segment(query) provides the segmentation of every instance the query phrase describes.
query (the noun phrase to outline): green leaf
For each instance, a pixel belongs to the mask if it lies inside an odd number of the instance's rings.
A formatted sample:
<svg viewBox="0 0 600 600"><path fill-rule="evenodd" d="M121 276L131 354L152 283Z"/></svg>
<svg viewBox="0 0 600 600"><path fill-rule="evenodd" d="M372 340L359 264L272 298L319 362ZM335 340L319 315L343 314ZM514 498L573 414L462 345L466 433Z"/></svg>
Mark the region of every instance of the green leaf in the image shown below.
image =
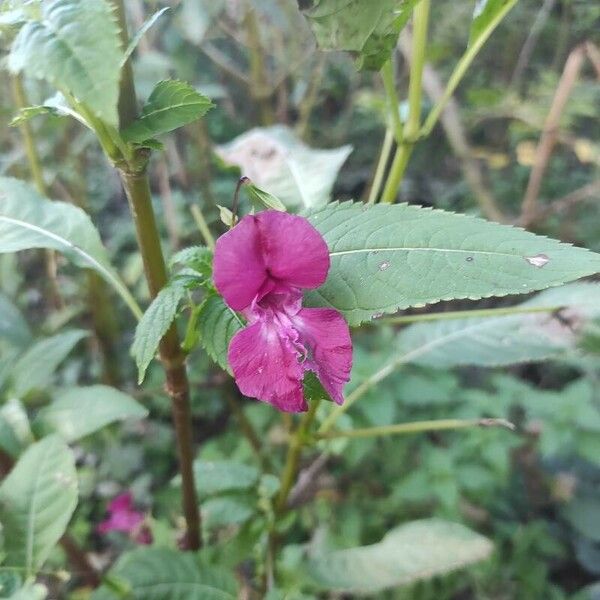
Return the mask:
<svg viewBox="0 0 600 600"><path fill-rule="evenodd" d="M316 208L328 203L334 182L342 165L352 150L349 145L327 150L317 150L306 146L288 127L277 125L270 127L253 129L236 138L227 144L216 148L216 152L226 163L238 166L243 176L247 176L256 185L279 199L287 207Z"/></svg>
<svg viewBox="0 0 600 600"><path fill-rule="evenodd" d="M490 28L493 30L497 24L510 9L516 4L517 0L477 0L470 30L469 41L469 46L471 46L479 40L482 35L486 35Z"/></svg>
<svg viewBox="0 0 600 600"><path fill-rule="evenodd" d="M264 207L268 209L273 209L279 211L285 212L287 207L277 198L271 194L259 188L248 181L245 183L244 188L250 199L254 203L259 205L259 207Z"/></svg>
<svg viewBox="0 0 600 600"><path fill-rule="evenodd" d="M406 524L390 531L379 543L350 549L315 554L309 565L309 572L317 584L324 589L355 594L373 594L386 589L408 584L458 569L487 558L492 550L492 545L488 539L459 524L436 519L427 519Z"/></svg>
<svg viewBox="0 0 600 600"><path fill-rule="evenodd" d="M55 107L44 105L37 105L33 106L30 106L20 109L16 116L10 121L10 126L17 126L39 115L61 116L59 110Z"/></svg>
<svg viewBox="0 0 600 600"><path fill-rule="evenodd" d="M171 257L169 264L171 268L175 265L182 265L196 271L208 280L212 277L212 270L213 254L211 250L204 246L192 246L181 250Z"/></svg>
<svg viewBox="0 0 600 600"><path fill-rule="evenodd" d="M135 359L138 370L138 384L142 383L148 366L156 354L160 341L168 330L175 319L180 301L184 296L186 291L185 286L171 283L161 290L149 306L136 328L134 340L131 349L131 354Z"/></svg>
<svg viewBox="0 0 600 600"><path fill-rule="evenodd" d="M48 590L43 584L29 583L12 594L7 600L43 600L47 598Z"/></svg>
<svg viewBox="0 0 600 600"><path fill-rule="evenodd" d="M31 342L31 332L27 323L19 309L10 301L8 297L0 293L0 339L4 340L12 346L22 349Z"/></svg>
<svg viewBox="0 0 600 600"><path fill-rule="evenodd" d="M245 490L249 489L257 483L259 478L259 471L254 467L238 462L228 460L208 461L198 459L194 461L194 471L198 492L203 496L207 496L227 492Z"/></svg>
<svg viewBox="0 0 600 600"><path fill-rule="evenodd" d="M200 336L200 343L209 355L222 369L230 371L227 359L227 351L232 338L244 325L236 313L226 305L219 295L209 295L201 307L198 316L197 325Z"/></svg>
<svg viewBox="0 0 600 600"><path fill-rule="evenodd" d="M164 7L156 12L147 19L131 39L125 52L121 60L121 67L123 67L132 54L139 43L147 31L159 20L162 15L170 9L170 7Z"/></svg>
<svg viewBox="0 0 600 600"><path fill-rule="evenodd" d="M39 412L33 424L34 431L40 437L49 433L56 433L68 442L72 442L97 431L107 425L116 421L128 419L141 419L147 417L148 411L130 396L116 389L101 384L88 387L78 387L56 390L53 395L57 399Z"/></svg>
<svg viewBox="0 0 600 600"><path fill-rule="evenodd" d="M22 398L32 391L44 389L49 386L52 381L52 377L60 364L73 349L78 342L89 334L84 330L71 330L47 338L37 342L22 355L14 366L12 372L12 391L17 397Z"/></svg>
<svg viewBox="0 0 600 600"><path fill-rule="evenodd" d="M109 3L105 0L46 0L40 4L40 19L28 21L20 30L15 39L8 59L9 67L14 73L23 71L32 77L48 81L63 93L69 94L110 125L118 126L117 108L119 89L120 66L123 55L116 18Z"/></svg>
<svg viewBox="0 0 600 600"><path fill-rule="evenodd" d="M98 233L91 221L83 210L65 202L51 201L39 195L30 185L13 178L0 177L0 254L14 252L34 248L50 248L62 253L79 266L96 270L120 295L136 316L141 315L141 311L127 289L112 268Z"/></svg>
<svg viewBox="0 0 600 600"><path fill-rule="evenodd" d="M29 447L0 486L0 521L3 527L4 539L4 548L6 555L5 565L11 567L24 568L27 576L33 575L39 570L64 532L77 504L77 479L73 454L64 442L57 436L50 436Z"/></svg>
<svg viewBox="0 0 600 600"><path fill-rule="evenodd" d="M126 597L130 600L237 600L237 585L234 576L216 566L196 562L193 556L172 550L160 548L141 548L122 555L109 573L108 579L118 582L118 587L127 590ZM107 583L93 592L91 600L120 600L124 595L112 590Z"/></svg>
<svg viewBox="0 0 600 600"><path fill-rule="evenodd" d="M142 110L140 117L121 132L125 141L141 143L160 134L168 132L190 123L203 116L213 105L209 99L195 90L192 86L185 82L176 80L166 80L158 83L153 90Z"/></svg>
<svg viewBox="0 0 600 600"><path fill-rule="evenodd" d="M202 508L203 526L209 530L232 525L239 525L247 521L256 511L256 500L252 497L234 495L228 496L210 498L202 503Z"/></svg>
<svg viewBox="0 0 600 600"><path fill-rule="evenodd" d="M571 525L576 529L578 533L596 542L600 542L600 499L593 497L580 497L573 500L567 505L563 512L564 515Z"/></svg>
<svg viewBox="0 0 600 600"><path fill-rule="evenodd" d="M12 457L16 457L21 454L22 450L34 441L26 411L22 403L16 399L10 399L0 407L0 447Z"/></svg>
<svg viewBox="0 0 600 600"><path fill-rule="evenodd" d="M574 280L600 271L600 255L518 229L467 216L403 204L367 206L361 203L332 204L309 214L308 218L324 237L330 249L331 266L327 280L320 289L306 293L307 304L314 306L330 306L342 312L352 326L371 318L412 306L421 306L439 301L466 298L473 299L531 292Z"/></svg>

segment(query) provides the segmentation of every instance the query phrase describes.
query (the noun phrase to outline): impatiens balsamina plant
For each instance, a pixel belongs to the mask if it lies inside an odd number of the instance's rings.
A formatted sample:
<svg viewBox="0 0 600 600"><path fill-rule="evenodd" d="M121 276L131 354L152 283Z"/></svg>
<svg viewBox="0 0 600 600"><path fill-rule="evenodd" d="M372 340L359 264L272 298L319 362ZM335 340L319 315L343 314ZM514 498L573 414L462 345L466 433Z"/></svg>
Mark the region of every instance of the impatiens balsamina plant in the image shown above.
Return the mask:
<svg viewBox="0 0 600 600"><path fill-rule="evenodd" d="M590 320L600 315L595 284L566 286L514 306L480 310L472 315L433 312L401 331L391 327L420 317L390 314L440 301L526 294L600 272L600 254L476 217L395 202L414 146L431 132L477 53L518 0L479 0L470 29L468 46L426 119L421 118L430 0L313 0L303 14L293 2L289 10L309 23L319 48L352 52L359 68L381 73L388 112L386 140L375 170L368 202L330 201L331 184L350 147L316 153L284 128L273 127L235 146L239 164L271 169L263 180L288 193L279 198L240 175L246 199L224 193L221 224L205 178L212 161L204 126L199 131L203 206L188 198L200 233L187 231L188 246L165 261L162 224L153 206L149 174L151 153L164 149L159 137L200 119L215 105L192 85L178 80L159 80L139 108L132 64L138 42L165 11L153 15L129 41L125 0L16 0L0 6L0 25L18 110L14 123L21 129L34 184L0 176L0 254L42 248L51 285L51 334L36 342L16 307L5 305L0 340L9 339L7 359L0 366L0 390L6 401L0 411L0 503L2 588L13 600L46 597L49 572L61 559L52 553L59 543L74 566L72 580L87 583L93 600L235 599L242 584L244 597L278 599L297 593L369 594L439 575L487 558L493 546L488 539L460 524L434 518L398 524L377 544L334 550L316 534L311 544L301 523L320 529L320 511L297 520L300 503L310 506L317 492L308 489L327 460L356 438L495 425L513 426L505 418L429 420L361 428L355 404L369 414L368 392L404 365L506 365L555 357L576 348ZM134 294L111 261L84 200L86 162L73 150L74 168L61 154L53 195L72 184L78 204L50 200L29 119L40 115L75 118L74 126L93 138L123 185L131 220L118 219L136 249L131 265L142 265L147 286L134 287L148 307L142 311ZM147 515L134 508L125 470L118 488L78 484L111 475L88 466L109 453L115 423L125 420L142 422L125 432L157 438L172 458L146 464L143 490L155 492L158 500ZM54 332L55 326L88 313L106 366L103 385L75 385L83 359L54 386L52 374L89 331L78 329ZM124 338L102 335L116 315L110 293L122 298L135 339L131 348L141 385L148 370L150 383L134 398L115 358ZM68 294L81 283L92 301L65 308L57 278L57 253L88 272L89 278L66 286ZM393 62L401 30L411 65L406 118L400 118ZM249 41L253 99L264 122L272 122L271 94L257 89L264 65ZM375 330L385 332L382 362L371 369L361 362L357 341ZM80 497L94 498L92 487L105 497L98 510L82 509L78 526L68 531ZM101 573L81 544L102 544L113 564ZM171 408L173 448L168 428L145 429L147 416L164 417L166 405ZM29 107L25 93L34 78L49 99ZM223 439L228 459L213 462L216 438L225 426L235 429ZM256 37L258 21L251 7L244 18L250 40ZM187 17L196 7L184 2L177 20L191 37ZM555 315L565 306L580 315L568 327ZM166 158L158 153L162 187L169 188ZM206 426L217 411L227 413L214 430ZM164 45L180 55L178 34ZM120 450L110 464L115 468L128 458ZM106 437L87 438L113 423ZM117 550L126 542L145 546L131 550ZM201 372L205 379L190 384L189 375ZM208 438L206 455L195 441ZM145 455L132 440L130 453ZM300 472L307 455L316 459ZM170 227L168 202L163 212Z"/></svg>
<svg viewBox="0 0 600 600"><path fill-rule="evenodd" d="M352 361L352 346L348 326L341 314L333 308L302 308L302 290L317 288L325 282L330 264L328 248L320 234L305 218L271 210L243 218L236 226L217 241L214 260L214 283L229 307L242 313L248 321L248 326L236 333L229 345L228 356L238 387L244 395L268 402L283 411L298 412L308 410L301 383L306 370L314 371L328 394L339 404L343 404L343 387L349 380Z"/></svg>

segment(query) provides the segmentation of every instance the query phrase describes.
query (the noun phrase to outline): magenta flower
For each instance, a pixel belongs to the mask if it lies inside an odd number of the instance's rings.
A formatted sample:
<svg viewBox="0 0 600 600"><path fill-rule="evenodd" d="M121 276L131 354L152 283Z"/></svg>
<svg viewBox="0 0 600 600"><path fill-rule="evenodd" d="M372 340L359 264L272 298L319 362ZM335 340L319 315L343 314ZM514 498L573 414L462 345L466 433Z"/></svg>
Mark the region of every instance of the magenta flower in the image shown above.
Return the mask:
<svg viewBox="0 0 600 600"><path fill-rule="evenodd" d="M249 324L232 338L228 351L228 358L238 386L243 394L269 403L284 411L299 412L308 410L301 386L306 370L313 371L333 400L339 404L343 404L343 386L349 380L352 361L352 346L347 323L337 310L325 308L302 308L302 289L314 289L325 282L330 264L328 248L320 234L305 218L276 211L266 211L254 216L246 216L231 230L218 239L214 259L214 283L230 308L243 313Z"/></svg>
<svg viewBox="0 0 600 600"><path fill-rule="evenodd" d="M146 518L144 514L133 509L133 499L130 492L126 492L113 499L108 506L108 518L98 525L97 530L100 534L105 534L110 531L120 531L128 534L131 539L141 544L150 544L152 541L152 535L146 523Z"/></svg>

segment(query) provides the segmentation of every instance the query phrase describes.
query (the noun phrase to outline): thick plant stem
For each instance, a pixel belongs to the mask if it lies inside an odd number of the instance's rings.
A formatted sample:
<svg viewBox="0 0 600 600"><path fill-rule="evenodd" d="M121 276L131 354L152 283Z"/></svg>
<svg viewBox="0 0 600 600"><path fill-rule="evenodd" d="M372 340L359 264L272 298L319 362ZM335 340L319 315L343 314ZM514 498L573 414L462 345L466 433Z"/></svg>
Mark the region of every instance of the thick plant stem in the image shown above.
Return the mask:
<svg viewBox="0 0 600 600"><path fill-rule="evenodd" d="M172 412L182 485L182 504L186 522L185 549L196 550L201 546L201 523L193 467L194 452L193 448L189 385L185 363L185 354L180 345L177 329L173 323L162 339L159 346L159 355L165 371L166 381L165 389L171 400ZM131 210L150 294L153 299L167 283L167 271L152 203L144 155L138 150L128 164L120 163L120 172ZM121 74L119 114L121 128L126 126L136 118L136 97L132 71L128 60ZM123 0L113 0L121 29L123 47L127 46L128 40L125 11Z"/></svg>
<svg viewBox="0 0 600 600"><path fill-rule="evenodd" d="M408 95L409 111L404 131L404 139L397 149L384 190L382 197L382 202L393 203L395 199L415 143L419 134L420 126L422 91L422 76L426 55L427 34L430 5L430 0L421 0L414 10L414 22L413 47Z"/></svg>
<svg viewBox="0 0 600 600"><path fill-rule="evenodd" d="M19 126L32 179L37 190L40 195L47 197L47 190L43 175L42 167L39 155L30 123L25 119ZM50 294L53 306L57 309L64 308L64 304L57 279L57 260L55 251L49 249L45 251L45 259L46 273L50 287ZM20 75L13 75L12 78L14 100L18 109L26 108L29 104L24 88L22 79Z"/></svg>

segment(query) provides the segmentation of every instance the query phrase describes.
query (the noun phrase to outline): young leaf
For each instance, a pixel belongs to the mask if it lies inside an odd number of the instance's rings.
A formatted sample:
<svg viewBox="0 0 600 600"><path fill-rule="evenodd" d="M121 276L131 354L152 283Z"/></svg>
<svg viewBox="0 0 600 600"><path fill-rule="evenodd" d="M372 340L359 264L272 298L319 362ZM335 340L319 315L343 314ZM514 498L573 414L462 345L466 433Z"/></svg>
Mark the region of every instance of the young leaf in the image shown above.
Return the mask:
<svg viewBox="0 0 600 600"><path fill-rule="evenodd" d="M40 19L27 21L15 38L8 59L9 68L14 72L24 72L33 77L46 80L63 93L69 94L110 125L118 126L117 108L119 89L120 66L123 54L119 36L119 30L111 7L107 0L47 0L40 3Z"/></svg>
<svg viewBox="0 0 600 600"><path fill-rule="evenodd" d="M176 80L166 80L158 83L153 90L142 110L140 117L121 132L124 139L130 142L141 143L160 134L168 132L190 123L203 116L213 105L211 101L187 83Z"/></svg>
<svg viewBox="0 0 600 600"><path fill-rule="evenodd" d="M5 566L24 569L26 577L33 575L39 570L64 532L76 506L78 496L75 463L72 452L58 436L49 436L29 447L0 486L0 521L3 525L4 549L6 555Z"/></svg>
<svg viewBox="0 0 600 600"><path fill-rule="evenodd" d="M147 19L131 39L121 61L121 67L123 67L132 54L139 43L147 31L159 20L162 15L170 9L170 7L164 7L156 12Z"/></svg>
<svg viewBox="0 0 600 600"><path fill-rule="evenodd" d="M160 341L175 319L180 301L185 296L186 288L182 285L172 283L161 290L146 311L136 328L134 340L131 349L131 354L135 359L138 370L138 383L142 384L147 368L157 352Z"/></svg>
<svg viewBox="0 0 600 600"><path fill-rule="evenodd" d="M200 342L211 358L224 370L230 371L227 359L227 350L232 337L243 327L243 323L234 311L228 307L220 296L210 295L202 305L198 317L197 325L200 333Z"/></svg>
<svg viewBox="0 0 600 600"><path fill-rule="evenodd" d="M278 198L286 207L317 208L329 202L333 184L342 165L352 151L352 147L348 145L326 150L319 150L308 147L286 126L277 125L266 128L255 128L239 136L227 144L216 148L217 153L224 162L238 166L241 170L242 175L247 176L256 185Z"/></svg>
<svg viewBox="0 0 600 600"><path fill-rule="evenodd" d="M88 435L116 421L128 419L141 419L147 416L148 411L130 396L116 389L101 384L88 387L78 387L56 390L53 395L57 399L39 412L33 424L34 431L40 437L49 433L56 433L68 442L72 442Z"/></svg>
<svg viewBox="0 0 600 600"><path fill-rule="evenodd" d="M459 524L436 519L426 519L405 524L387 533L380 542L367 546L329 552L315 552L309 564L309 573L319 586L327 590L352 594L373 594L391 588L444 574L485 559L492 552L492 545L488 539Z"/></svg>
<svg viewBox="0 0 600 600"><path fill-rule="evenodd" d="M84 330L70 330L38 341L19 358L12 370L12 393L19 398L24 398L30 391L45 389L51 383L52 377L60 364L73 349L78 342L89 334Z"/></svg>
<svg viewBox="0 0 600 600"><path fill-rule="evenodd" d="M177 599L194 600L237 600L237 584L234 576L216 566L196 561L193 555L164 548L140 548L121 556L109 573L110 580L118 582L119 586L127 590L127 599L132 600L173 600ZM124 594L113 591L113 587L106 584L92 593L91 600L119 600Z"/></svg>
<svg viewBox="0 0 600 600"><path fill-rule="evenodd" d="M271 194L259 188L252 183L248 182L243 186L251 201L259 205L268 209L272 209L284 212L286 211L285 205L277 198Z"/></svg>
<svg viewBox="0 0 600 600"><path fill-rule="evenodd" d="M589 325L590 320L600 317L600 285L591 283L578 283L546 291L516 307L525 309L540 307L565 307L559 313L526 313L486 318L467 318L437 321L412 325L400 332L398 339L398 346L407 362L438 368L448 368L462 365L499 366L559 357L576 347L581 335Z"/></svg>
<svg viewBox="0 0 600 600"><path fill-rule="evenodd" d="M366 206L358 203L332 204L310 213L308 218L324 237L330 249L331 266L328 278L322 287L306 294L307 304L314 306L330 306L342 312L351 325L400 309L446 300L465 298L473 299L531 292L574 280L600 271L600 255L515 228L485 221L477 218L403 204Z"/></svg>
<svg viewBox="0 0 600 600"><path fill-rule="evenodd" d="M195 271L207 279L212 278L212 270L213 254L211 250L204 246L192 246L181 250L171 257L169 264L171 268L175 265L182 265Z"/></svg>
<svg viewBox="0 0 600 600"><path fill-rule="evenodd" d="M34 248L50 248L62 253L79 266L96 270L119 294L136 316L141 314L140 308L112 268L98 233L91 221L84 211L68 203L49 200L41 196L29 185L16 179L0 176L0 254L14 252Z"/></svg>

